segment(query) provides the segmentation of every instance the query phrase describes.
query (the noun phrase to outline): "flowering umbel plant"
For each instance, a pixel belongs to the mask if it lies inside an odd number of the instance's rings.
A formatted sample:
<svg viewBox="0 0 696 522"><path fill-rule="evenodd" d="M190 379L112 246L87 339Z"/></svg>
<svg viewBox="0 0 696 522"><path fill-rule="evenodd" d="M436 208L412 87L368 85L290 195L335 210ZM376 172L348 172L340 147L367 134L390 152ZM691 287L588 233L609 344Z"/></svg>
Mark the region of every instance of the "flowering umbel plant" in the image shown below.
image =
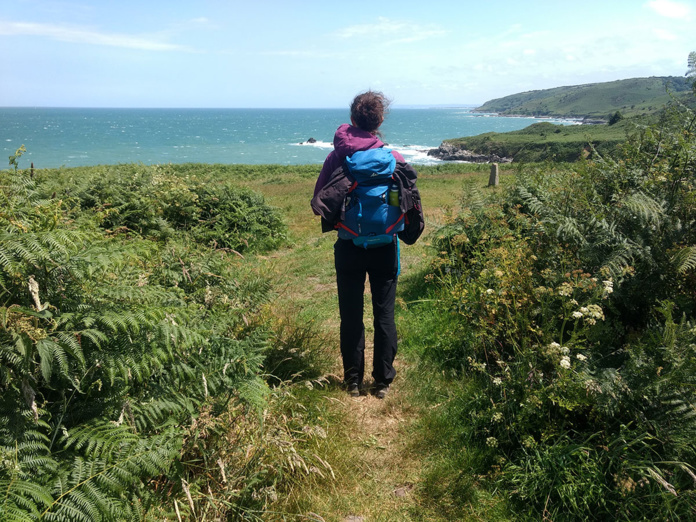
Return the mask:
<svg viewBox="0 0 696 522"><path fill-rule="evenodd" d="M460 215L441 231L435 243L440 253L431 281L439 283L439 303L456 324L451 343L441 342L427 353L468 383L450 418L463 418L460 428L463 444L477 449L476 472L485 474L512 493L512 501L532 518L579 519L590 513L600 519L693 519L696 494L696 350L696 198L696 116L690 109L666 111L658 124L637 129L619 157L567 167L551 166L519 168L507 191L487 193L468 185Z"/></svg>

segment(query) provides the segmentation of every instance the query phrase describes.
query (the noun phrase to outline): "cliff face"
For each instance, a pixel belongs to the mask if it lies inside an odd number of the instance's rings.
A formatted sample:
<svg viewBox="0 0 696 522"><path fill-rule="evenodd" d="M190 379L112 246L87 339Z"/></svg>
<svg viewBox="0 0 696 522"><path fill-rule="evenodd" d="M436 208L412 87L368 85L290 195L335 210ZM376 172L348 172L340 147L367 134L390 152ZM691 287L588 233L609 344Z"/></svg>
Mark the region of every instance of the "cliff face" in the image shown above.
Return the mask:
<svg viewBox="0 0 696 522"><path fill-rule="evenodd" d="M512 163L512 158L501 157L494 154L489 155L485 154L480 154L467 150L448 142L443 142L438 148L429 150L427 155L446 161L462 161L474 163Z"/></svg>

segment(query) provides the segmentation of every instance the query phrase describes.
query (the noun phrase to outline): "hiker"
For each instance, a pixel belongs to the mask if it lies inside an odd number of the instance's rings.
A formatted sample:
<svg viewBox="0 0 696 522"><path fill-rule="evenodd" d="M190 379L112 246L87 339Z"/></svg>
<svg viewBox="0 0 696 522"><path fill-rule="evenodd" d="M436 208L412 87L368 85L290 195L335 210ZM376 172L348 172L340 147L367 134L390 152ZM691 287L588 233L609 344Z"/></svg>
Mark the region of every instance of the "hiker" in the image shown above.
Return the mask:
<svg viewBox="0 0 696 522"><path fill-rule="evenodd" d="M377 398L384 399L396 374L393 364L397 351L397 334L394 316L396 288L399 271L399 238L407 244L413 244L421 234L424 226L423 215L416 183L417 173L398 152L384 148L379 129L387 113L389 102L381 92L367 91L355 97L350 108L351 123L339 126L334 137L334 149L327 157L317 180L311 205L315 214L321 216L322 232L338 230L339 236L334 246L340 318L340 346L344 371L344 385L351 396L358 397L363 389L365 335L363 318L365 278L369 274L374 320L373 392ZM379 220L374 216L381 216L382 223L365 222ZM369 210L373 204L380 208Z"/></svg>

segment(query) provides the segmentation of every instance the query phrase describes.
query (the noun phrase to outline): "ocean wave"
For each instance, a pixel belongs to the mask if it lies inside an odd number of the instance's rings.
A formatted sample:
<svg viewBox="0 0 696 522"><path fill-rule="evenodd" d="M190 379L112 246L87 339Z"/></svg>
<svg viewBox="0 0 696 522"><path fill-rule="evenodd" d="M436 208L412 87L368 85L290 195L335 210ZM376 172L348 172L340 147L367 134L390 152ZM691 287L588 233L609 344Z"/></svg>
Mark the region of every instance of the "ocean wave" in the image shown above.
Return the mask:
<svg viewBox="0 0 696 522"><path fill-rule="evenodd" d="M415 145L407 145L403 146L391 145L388 147L402 154L402 155L407 162L417 165L434 165L444 162L441 160L434 157L428 156L428 151L434 147L421 146Z"/></svg>
<svg viewBox="0 0 696 522"><path fill-rule="evenodd" d="M444 162L440 159L428 156L428 151L436 147L432 147L417 145L403 145L387 144L386 148L395 150L401 154L407 162L419 165L434 165ZM290 145L299 146L313 147L318 149L333 150L333 143L325 142L318 140L312 143L308 142L296 143Z"/></svg>

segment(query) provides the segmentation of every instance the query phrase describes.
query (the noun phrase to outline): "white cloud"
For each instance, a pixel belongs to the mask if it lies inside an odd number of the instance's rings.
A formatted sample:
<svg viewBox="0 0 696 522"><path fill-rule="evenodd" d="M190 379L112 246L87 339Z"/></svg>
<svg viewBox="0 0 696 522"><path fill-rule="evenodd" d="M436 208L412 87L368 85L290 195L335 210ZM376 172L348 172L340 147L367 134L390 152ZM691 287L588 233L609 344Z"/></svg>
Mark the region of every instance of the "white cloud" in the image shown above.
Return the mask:
<svg viewBox="0 0 696 522"><path fill-rule="evenodd" d="M669 0L655 0L647 3L648 6L660 15L669 18L682 19L689 18L691 13L691 9L689 5Z"/></svg>
<svg viewBox="0 0 696 522"><path fill-rule="evenodd" d="M446 31L434 25L428 25L422 26L412 23L392 20L384 17L379 17L376 23L355 25L344 28L334 33L339 37L345 39L386 39L386 44L407 43L425 40L434 37L438 37L447 34Z"/></svg>
<svg viewBox="0 0 696 522"><path fill-rule="evenodd" d="M185 51L190 49L179 45L166 43L143 37L117 33L103 33L82 28L38 23L12 22L1 22L0 27L0 35L21 35L38 36L66 42L116 47L152 51Z"/></svg>

